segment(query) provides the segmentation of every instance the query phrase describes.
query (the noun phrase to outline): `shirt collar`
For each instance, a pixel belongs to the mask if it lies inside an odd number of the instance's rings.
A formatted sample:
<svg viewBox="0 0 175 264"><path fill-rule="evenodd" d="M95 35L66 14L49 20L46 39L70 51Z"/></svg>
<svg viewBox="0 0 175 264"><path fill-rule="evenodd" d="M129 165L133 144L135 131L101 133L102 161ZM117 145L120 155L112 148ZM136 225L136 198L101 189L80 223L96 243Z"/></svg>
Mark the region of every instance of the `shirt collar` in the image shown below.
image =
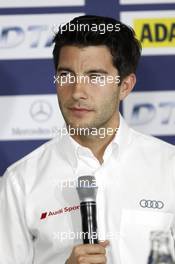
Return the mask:
<svg viewBox="0 0 175 264"><path fill-rule="evenodd" d="M131 129L128 125L120 113L119 118L121 119L119 119L120 121L118 130L113 140L113 142L114 142L118 145L120 154L127 148L130 142L131 138Z"/></svg>
<svg viewBox="0 0 175 264"><path fill-rule="evenodd" d="M70 163L73 168L76 168L78 164L78 159L79 159L78 155L79 151L86 153L90 156L92 153L89 148L85 147L81 145L72 138L69 134L69 133L64 134L66 135L62 135L60 142L61 146L60 146L63 150L64 148L64 158ZM115 136L108 146L110 145L115 148L117 147L118 149L118 154L121 155L126 148L130 142L131 138L131 135L130 130L131 130L124 119L120 113L120 122L119 127ZM63 127L65 131L66 125L66 124L65 123Z"/></svg>

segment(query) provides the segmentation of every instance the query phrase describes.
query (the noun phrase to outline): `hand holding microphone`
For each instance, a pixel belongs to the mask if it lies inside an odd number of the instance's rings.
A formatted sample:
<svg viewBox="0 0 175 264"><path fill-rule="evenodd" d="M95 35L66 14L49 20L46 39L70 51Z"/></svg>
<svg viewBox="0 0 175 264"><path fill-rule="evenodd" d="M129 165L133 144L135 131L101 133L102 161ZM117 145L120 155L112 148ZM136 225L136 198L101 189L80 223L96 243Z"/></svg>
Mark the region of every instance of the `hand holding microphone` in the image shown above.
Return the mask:
<svg viewBox="0 0 175 264"><path fill-rule="evenodd" d="M77 190L80 201L80 206L82 223L83 239L84 244L98 244L97 229L96 208L96 197L98 188L96 184L96 180L94 176L90 176L89 175L85 176L79 176L78 181Z"/></svg>
<svg viewBox="0 0 175 264"><path fill-rule="evenodd" d="M77 191L79 196L80 202L80 206L82 223L83 241L84 245L77 245L74 247L70 256L66 263L67 264L92 264L94 263L103 264L107 263L106 256L106 252L105 248L110 242L106 240L102 242L98 242L97 231L96 208L96 196L98 187L96 185L96 181L94 176L86 176L82 176L78 178L78 182Z"/></svg>
<svg viewBox="0 0 175 264"><path fill-rule="evenodd" d="M107 262L106 255L105 257L106 253L105 247L110 243L107 240L103 242L99 242L99 244L88 244L76 245L73 249L71 255L65 264L106 264Z"/></svg>

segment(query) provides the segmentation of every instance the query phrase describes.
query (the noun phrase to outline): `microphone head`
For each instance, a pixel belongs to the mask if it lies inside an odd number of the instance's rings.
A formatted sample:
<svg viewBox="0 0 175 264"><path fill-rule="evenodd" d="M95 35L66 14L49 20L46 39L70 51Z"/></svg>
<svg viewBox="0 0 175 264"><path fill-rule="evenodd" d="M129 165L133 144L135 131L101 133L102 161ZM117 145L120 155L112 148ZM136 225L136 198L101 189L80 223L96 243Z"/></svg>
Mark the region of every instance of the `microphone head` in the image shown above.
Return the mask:
<svg viewBox="0 0 175 264"><path fill-rule="evenodd" d="M96 197L97 191L98 188L96 184L96 180L94 176L86 175L84 176L80 176L78 179L78 183L76 188L79 196L80 202L83 202L96 201Z"/></svg>

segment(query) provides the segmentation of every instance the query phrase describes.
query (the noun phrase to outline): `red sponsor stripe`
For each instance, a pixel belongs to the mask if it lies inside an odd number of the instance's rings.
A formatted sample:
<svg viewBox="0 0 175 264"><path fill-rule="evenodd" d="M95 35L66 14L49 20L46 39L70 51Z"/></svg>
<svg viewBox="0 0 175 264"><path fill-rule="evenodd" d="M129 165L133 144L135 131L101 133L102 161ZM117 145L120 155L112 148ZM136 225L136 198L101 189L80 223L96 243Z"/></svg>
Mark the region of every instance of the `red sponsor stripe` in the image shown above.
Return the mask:
<svg viewBox="0 0 175 264"><path fill-rule="evenodd" d="M47 212L41 214L41 218L39 219L45 219L47 215Z"/></svg>

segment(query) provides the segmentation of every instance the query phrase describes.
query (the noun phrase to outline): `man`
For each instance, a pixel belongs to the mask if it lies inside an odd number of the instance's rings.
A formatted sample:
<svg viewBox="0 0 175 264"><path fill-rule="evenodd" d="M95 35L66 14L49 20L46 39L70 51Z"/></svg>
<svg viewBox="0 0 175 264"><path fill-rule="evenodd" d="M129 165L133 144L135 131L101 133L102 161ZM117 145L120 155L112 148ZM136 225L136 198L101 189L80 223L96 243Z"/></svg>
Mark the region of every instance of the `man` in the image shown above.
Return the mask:
<svg viewBox="0 0 175 264"><path fill-rule="evenodd" d="M175 151L174 147L153 137L144 135L129 128L119 113L119 104L132 90L136 82L135 74L141 49L132 29L114 19L94 16L82 16L59 28L54 40L55 44L53 53L56 73L55 78L59 105L65 122L66 134L57 136L10 167L6 172L3 178L3 185L0 198L1 207L0 230L0 264L55 264L59 263L76 264L106 263L113 264L146 264L150 248L149 235L152 230L158 229L171 231L171 245L173 244L175 207L174 191L175 187ZM82 175L94 175L98 184L97 201L97 212L98 234L100 243L95 245L83 245L81 233L82 229L78 195L76 189L76 179Z"/></svg>

